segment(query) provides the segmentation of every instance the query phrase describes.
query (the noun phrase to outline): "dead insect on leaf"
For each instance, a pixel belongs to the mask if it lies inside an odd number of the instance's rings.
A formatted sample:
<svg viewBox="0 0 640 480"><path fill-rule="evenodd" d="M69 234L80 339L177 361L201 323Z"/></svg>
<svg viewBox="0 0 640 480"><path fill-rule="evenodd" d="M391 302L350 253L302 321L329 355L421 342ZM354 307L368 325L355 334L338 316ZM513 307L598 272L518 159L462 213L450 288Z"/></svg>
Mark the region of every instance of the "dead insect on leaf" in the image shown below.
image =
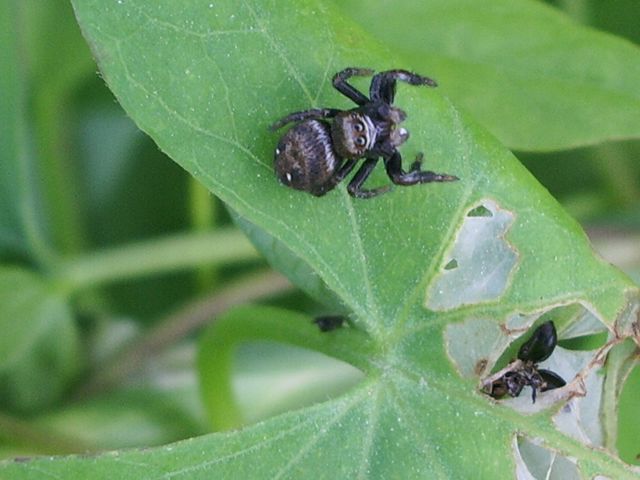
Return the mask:
<svg viewBox="0 0 640 480"><path fill-rule="evenodd" d="M557 335L555 327L552 321L548 321L537 328L529 340L522 345L518 352L517 359L511 363L504 374L489 384L486 393L495 398L501 398L507 394L513 397L518 397L525 386L530 386L532 390L532 403L536 401L537 391L542 392L564 386L566 382L557 374L549 370L538 368L538 363L544 361L551 355L557 344Z"/></svg>

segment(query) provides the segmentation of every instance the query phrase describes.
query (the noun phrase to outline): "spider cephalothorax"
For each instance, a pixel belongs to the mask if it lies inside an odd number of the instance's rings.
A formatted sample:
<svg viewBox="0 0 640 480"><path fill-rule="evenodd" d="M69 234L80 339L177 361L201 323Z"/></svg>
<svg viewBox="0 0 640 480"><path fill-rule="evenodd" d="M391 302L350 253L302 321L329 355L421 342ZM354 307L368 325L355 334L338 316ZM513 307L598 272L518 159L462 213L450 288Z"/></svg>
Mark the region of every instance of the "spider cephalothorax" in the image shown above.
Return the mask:
<svg viewBox="0 0 640 480"><path fill-rule="evenodd" d="M353 170L360 159L365 159L348 186L348 191L353 197L368 198L387 191L389 187L385 186L374 189L363 189L362 185L375 167L379 158L383 158L387 173L394 184L405 185L458 180L455 176L420 170L422 154L417 157L409 171L402 170L402 157L396 149L410 137L408 131L400 126L407 116L404 111L392 105L398 80L414 85L436 86L434 80L403 70L390 70L374 75L371 82L369 99L346 81L353 75L367 76L373 74L372 69L348 68L334 75L333 84L336 89L356 103L359 107L349 110L326 108L314 109L293 113L279 120L270 127L276 130L289 123L296 123L280 140L275 152L275 171L280 181L285 185L320 196L331 190Z"/></svg>

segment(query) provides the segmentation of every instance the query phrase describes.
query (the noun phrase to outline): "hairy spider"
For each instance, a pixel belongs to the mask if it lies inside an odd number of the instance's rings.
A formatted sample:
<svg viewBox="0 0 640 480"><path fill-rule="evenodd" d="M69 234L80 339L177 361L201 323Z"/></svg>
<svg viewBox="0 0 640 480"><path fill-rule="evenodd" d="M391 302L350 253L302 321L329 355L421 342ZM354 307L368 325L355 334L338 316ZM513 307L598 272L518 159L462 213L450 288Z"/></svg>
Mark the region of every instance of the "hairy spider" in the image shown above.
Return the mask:
<svg viewBox="0 0 640 480"><path fill-rule="evenodd" d="M547 321L535 330L531 338L521 346L517 355L518 359L512 363L505 373L490 384L488 393L495 398L500 398L507 394L513 397L518 397L525 386L530 386L532 390L532 402L535 403L537 391L542 392L564 386L566 382L558 375L552 371L538 368L537 364L545 360L551 355L557 344L557 335L553 321Z"/></svg>
<svg viewBox="0 0 640 480"><path fill-rule="evenodd" d="M280 140L275 151L275 171L281 183L296 189L306 191L317 196L322 196L332 189L354 169L360 159L365 159L347 187L349 194L358 198L369 198L390 190L388 185L372 189L363 189L362 185L374 169L380 157L384 160L386 171L393 184L410 185L432 182L441 182L458 180L456 176L421 170L422 154L418 155L408 171L402 170L402 159L397 147L404 143L409 136L408 131L398 125L406 119L406 113L393 104L398 79L413 85L436 86L436 81L404 70L390 70L373 75L374 70L362 68L346 68L333 76L333 86L341 93L356 103L358 107L348 110L321 108L292 113L274 123L270 128L274 131L290 123L296 123ZM369 98L347 82L351 76L373 76L370 87Z"/></svg>

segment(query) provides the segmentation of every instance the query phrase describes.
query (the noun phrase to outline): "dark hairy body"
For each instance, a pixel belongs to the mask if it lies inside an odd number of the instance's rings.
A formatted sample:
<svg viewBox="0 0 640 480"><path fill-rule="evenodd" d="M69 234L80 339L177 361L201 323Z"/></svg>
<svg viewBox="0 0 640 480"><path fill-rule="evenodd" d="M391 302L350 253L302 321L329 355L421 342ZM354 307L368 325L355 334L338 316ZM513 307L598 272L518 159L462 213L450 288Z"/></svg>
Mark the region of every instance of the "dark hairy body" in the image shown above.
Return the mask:
<svg viewBox="0 0 640 480"><path fill-rule="evenodd" d="M408 171L402 170L402 158L397 148L409 138L409 132L399 125L406 119L406 112L393 105L397 81L403 81L412 85L437 86L433 80L404 70L390 70L374 75L372 69L348 68L337 73L333 79L333 87L359 105L351 110L321 108L292 113L274 123L270 129L276 130L290 123L295 123L281 138L275 151L274 167L279 180L287 186L319 196L326 194L354 170L360 161L364 160L349 183L347 189L350 195L359 198L370 198L390 190L388 185L373 189L363 189L363 184L372 172L381 157L389 177L395 185L411 185L433 182L444 182L458 180L456 176L421 170L422 154L418 155ZM346 81L354 75L364 76L373 74L368 98Z"/></svg>

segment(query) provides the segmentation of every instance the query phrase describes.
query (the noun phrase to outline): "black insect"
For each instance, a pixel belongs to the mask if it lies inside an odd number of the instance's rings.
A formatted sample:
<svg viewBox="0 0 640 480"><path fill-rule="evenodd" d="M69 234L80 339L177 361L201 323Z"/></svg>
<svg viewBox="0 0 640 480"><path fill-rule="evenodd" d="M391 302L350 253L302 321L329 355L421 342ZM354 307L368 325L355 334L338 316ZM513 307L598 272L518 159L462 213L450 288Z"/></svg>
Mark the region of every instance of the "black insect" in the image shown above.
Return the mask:
<svg viewBox="0 0 640 480"><path fill-rule="evenodd" d="M349 194L358 198L369 198L390 190L388 185L373 189L363 189L362 185L375 168L379 158L383 159L387 174L393 183L399 185L411 185L432 182L441 182L459 180L454 176L421 170L422 154L418 155L408 171L402 170L402 157L396 149L410 137L408 131L399 125L406 119L406 113L393 105L398 80L414 85L437 86L434 80L403 70L390 70L373 75L374 70L362 68L346 68L333 76L333 86L341 93L356 103L358 107L348 110L329 108L319 108L292 113L274 123L270 128L274 131L290 123L296 123L280 140L275 151L275 171L280 181L287 186L319 196L324 195L350 174L361 158L365 160L348 185ZM370 87L369 98L347 82L351 76L373 76Z"/></svg>
<svg viewBox="0 0 640 480"><path fill-rule="evenodd" d="M313 323L317 325L321 332L328 332L342 327L345 321L345 317L341 315L326 315L324 316L319 316L314 319Z"/></svg>
<svg viewBox="0 0 640 480"><path fill-rule="evenodd" d="M564 386L566 382L558 375L552 371L538 368L537 364L545 360L551 355L557 344L557 335L553 321L547 321L535 330L531 338L520 347L517 357L519 359L512 363L513 368L508 370L501 376L490 384L488 393L495 398L500 398L507 394L513 397L518 397L525 386L530 386L532 390L532 402L535 403L537 392L542 392Z"/></svg>

